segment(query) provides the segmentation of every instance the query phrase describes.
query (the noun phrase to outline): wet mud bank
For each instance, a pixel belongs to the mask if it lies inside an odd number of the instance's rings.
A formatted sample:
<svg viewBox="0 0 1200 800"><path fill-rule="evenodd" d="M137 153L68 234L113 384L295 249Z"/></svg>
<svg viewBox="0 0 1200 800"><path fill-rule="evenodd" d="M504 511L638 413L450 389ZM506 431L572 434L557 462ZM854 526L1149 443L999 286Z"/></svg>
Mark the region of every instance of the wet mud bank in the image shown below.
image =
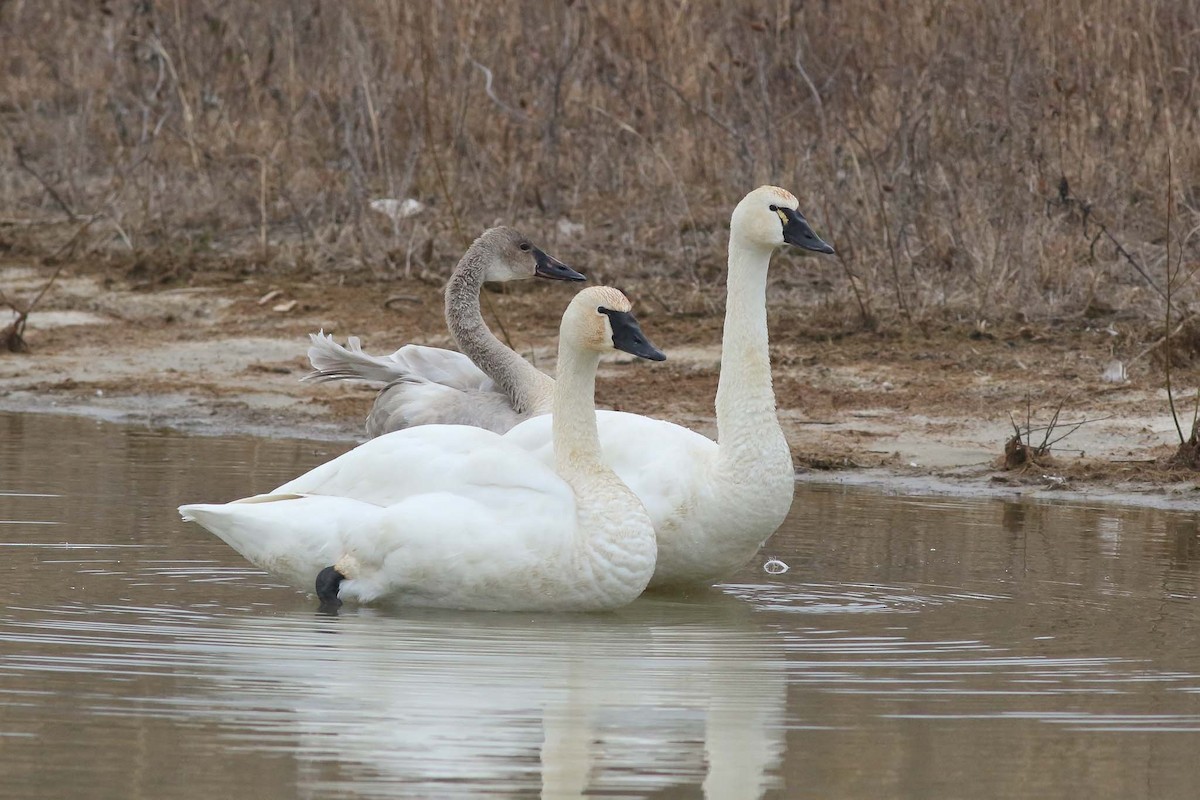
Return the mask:
<svg viewBox="0 0 1200 800"><path fill-rule="evenodd" d="M953 327L923 335L863 333L839 337L819 335L803 327L804 311L773 304L770 309L775 391L801 481L869 486L898 493L1049 497L1200 508L1199 473L1164 469L1175 434L1164 391L1150 366L1131 367L1122 383L1105 379L1113 351L1109 329L1001 330L984 338ZM81 274L61 277L27 322L28 353L0 353L0 411L68 414L205 434L241 433L343 441L357 441L376 389L358 383L310 385L299 380L307 373L308 334L323 329L341 340L358 334L369 352L386 353L409 341L448 347L437 284L406 283L403 302L391 302L374 286L345 287L252 280L146 291ZM668 354L668 362L650 365L619 356L602 365L596 398L601 406L662 417L715 436L713 401L719 369L721 316L671 314L647 301L638 307L645 328ZM553 372L558 315L572 294L561 286L528 281L490 299L490 322L507 332L513 346L541 368ZM1015 470L1003 470L1004 447L1017 423L1037 445L1057 409L1059 416L1049 457ZM44 278L37 269L0 267L0 281L11 296L34 291Z"/></svg>

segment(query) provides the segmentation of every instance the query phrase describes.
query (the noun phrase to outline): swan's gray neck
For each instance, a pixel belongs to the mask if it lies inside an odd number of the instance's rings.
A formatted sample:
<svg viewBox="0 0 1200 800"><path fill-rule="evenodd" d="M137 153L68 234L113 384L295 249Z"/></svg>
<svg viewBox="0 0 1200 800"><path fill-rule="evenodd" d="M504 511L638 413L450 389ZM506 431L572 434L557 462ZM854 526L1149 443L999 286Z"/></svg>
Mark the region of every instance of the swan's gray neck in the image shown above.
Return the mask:
<svg viewBox="0 0 1200 800"><path fill-rule="evenodd" d="M445 315L447 324L459 349L503 390L519 413L529 413L540 400L540 394L547 391L550 379L497 339L484 322L480 308L480 294L491 255L477 246L472 246L463 257L451 276L445 291Z"/></svg>
<svg viewBox="0 0 1200 800"><path fill-rule="evenodd" d="M756 464L760 463L765 451L787 450L787 445L777 419L770 364L766 310L767 273L773 249L751 245L732 238L729 253L727 306L725 317L720 374L716 398L716 409L721 470L738 483L752 479Z"/></svg>

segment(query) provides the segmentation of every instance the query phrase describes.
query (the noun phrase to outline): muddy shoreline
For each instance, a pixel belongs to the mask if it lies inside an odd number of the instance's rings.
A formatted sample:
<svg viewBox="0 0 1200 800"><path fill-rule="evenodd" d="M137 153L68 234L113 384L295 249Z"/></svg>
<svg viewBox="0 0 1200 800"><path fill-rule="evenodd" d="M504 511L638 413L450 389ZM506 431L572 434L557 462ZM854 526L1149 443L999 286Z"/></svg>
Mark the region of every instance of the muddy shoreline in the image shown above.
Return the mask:
<svg viewBox="0 0 1200 800"><path fill-rule="evenodd" d="M1104 380L1120 329L1086 323L1043 330L1027 325L985 333L966 325L918 335L863 333L839 337L808 329L805 310L772 304L770 314L776 395L801 481L864 486L895 493L1054 498L1200 509L1199 473L1162 469L1176 435L1164 394L1150 365L1131 365L1124 383ZM358 334L369 352L386 353L408 341L447 346L438 285L413 280L402 287L338 287L301 283L204 281L188 286L149 289L116 283L80 270L61 278L28 320L29 353L0 353L0 411L67 414L209 435L228 434L357 442L376 389L356 383L313 385L299 381L307 371L307 334L323 328L339 338ZM636 309L645 329L670 357L659 366L617 357L602 365L597 393L600 405L667 418L714 436L713 402L719 365L721 313L671 313L644 299ZM552 371L558 317L571 289L531 280L487 297L491 320L501 322L515 347L545 370ZM1019 470L1001 470L1003 448L1014 424L1044 425L1061 403L1059 436L1074 422L1091 419L1062 440L1044 463ZM10 296L30 294L45 280L45 270L0 264L0 284Z"/></svg>

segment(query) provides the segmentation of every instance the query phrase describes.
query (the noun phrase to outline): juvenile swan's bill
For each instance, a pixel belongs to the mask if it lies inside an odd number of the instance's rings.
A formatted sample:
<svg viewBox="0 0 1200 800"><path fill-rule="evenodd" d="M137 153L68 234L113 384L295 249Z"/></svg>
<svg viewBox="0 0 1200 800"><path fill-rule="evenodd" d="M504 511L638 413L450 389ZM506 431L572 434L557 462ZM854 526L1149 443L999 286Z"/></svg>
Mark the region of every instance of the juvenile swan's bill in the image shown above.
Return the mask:
<svg viewBox="0 0 1200 800"><path fill-rule="evenodd" d="M793 501L794 475L790 450L777 419L769 360L766 309L767 272L773 252L787 244L811 253L833 254L834 250L812 230L791 192L765 185L749 193L732 212L728 253L728 291L716 409L719 444L682 426L629 413L600 411L598 421L605 461L641 499L654 523L659 547L658 564L650 586L710 584L728 577L751 558L783 522ZM549 421L534 418L514 428L508 436L539 455L546 464L553 458Z"/></svg>
<svg viewBox="0 0 1200 800"><path fill-rule="evenodd" d="M345 348L323 333L313 334L308 355L314 371L305 379L314 381L355 380L387 384L377 398L365 424L369 437L424 424L466 424L502 433L528 417L551 411L553 380L498 340L485 325L480 308L480 292L484 282L505 282L537 277L555 280L582 281L587 278L533 245L523 234L507 226L486 230L470 247L453 272L445 289L445 320L461 352L410 344L382 358L364 353L356 337L350 337Z"/></svg>
<svg viewBox="0 0 1200 800"><path fill-rule="evenodd" d="M560 329L558 377L553 390L552 459L548 464L500 434L467 426L430 425L392 433L370 441L271 492L221 505L185 505L179 509L185 520L197 521L259 567L300 588L315 589L324 608L335 608L343 600L482 610L604 610L627 604L642 592L654 571L656 548L652 523L638 499L601 460L594 402L595 375L600 355L618 349L652 361L666 358L644 336L623 293L606 286L582 290L567 307Z"/></svg>

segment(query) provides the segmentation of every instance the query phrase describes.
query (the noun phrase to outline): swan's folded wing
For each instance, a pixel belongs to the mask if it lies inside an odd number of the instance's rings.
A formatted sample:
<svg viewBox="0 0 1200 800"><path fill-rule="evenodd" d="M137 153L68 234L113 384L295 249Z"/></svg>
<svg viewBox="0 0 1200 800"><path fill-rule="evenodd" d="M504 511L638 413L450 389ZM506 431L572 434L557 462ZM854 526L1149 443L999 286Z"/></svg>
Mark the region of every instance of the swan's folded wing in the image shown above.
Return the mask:
<svg viewBox="0 0 1200 800"><path fill-rule="evenodd" d="M185 505L180 514L210 530L253 563L297 587L310 590L318 572L334 565L352 580L343 596L368 601L402 589L408 602L445 605L451 597L464 607L487 607L505 575L534 573L565 548L577 519L576 497L565 481L533 455L487 431L459 426L426 426L376 438L270 492L219 505Z"/></svg>
<svg viewBox="0 0 1200 800"><path fill-rule="evenodd" d="M527 416L514 410L507 396L498 390L484 391L465 391L440 383L420 381L416 382L397 382L384 389L377 398L367 419L366 428L369 436L376 437L389 432L428 424L467 425L501 433L521 422Z"/></svg>
<svg viewBox="0 0 1200 800"><path fill-rule="evenodd" d="M270 494L316 495L346 498L382 507L393 505L415 495L436 492L450 492L484 502L520 504L522 497L542 494L568 500L574 508L574 494L552 467L523 449L486 430L456 425L428 425L388 434L373 439L281 486Z"/></svg>
<svg viewBox="0 0 1200 800"><path fill-rule="evenodd" d="M400 591L408 603L486 607L491 600L503 606L503 596L489 597L517 575L533 576L547 563L564 563L572 538L568 533L575 520L574 498L569 494L477 485L469 492L434 492L414 495L386 508L342 497L272 493L221 505L185 505L179 509L185 520L198 522L258 567L299 588L311 591L318 572L333 565L350 580L343 586L343 598L369 601Z"/></svg>
<svg viewBox="0 0 1200 800"><path fill-rule="evenodd" d="M441 348L410 344L404 346L388 357L395 364L397 369L429 381L464 391L492 391L496 389L495 383L464 354Z"/></svg>
<svg viewBox="0 0 1200 800"><path fill-rule="evenodd" d="M390 356L374 356L364 352L358 337L352 336L348 338L346 346L339 345L332 336L321 332L310 334L311 344L307 352L312 370L303 380L317 382L348 380L387 384L405 378L405 370Z"/></svg>
<svg viewBox="0 0 1200 800"><path fill-rule="evenodd" d="M465 355L446 349L409 344L388 355L376 356L364 352L358 337L349 336L346 346L338 345L333 337L322 332L310 335L311 344L308 355L313 371L304 379L319 382L338 380L355 380L373 383L391 383L399 381L427 381L444 385L464 391L487 391L495 389L495 383Z"/></svg>
<svg viewBox="0 0 1200 800"><path fill-rule="evenodd" d="M604 460L641 500L656 528L697 500L697 493L706 490L718 453L717 444L707 437L676 424L635 414L597 410L597 420ZM550 415L528 419L504 435L505 440L528 450L548 467L554 462Z"/></svg>
<svg viewBox="0 0 1200 800"><path fill-rule="evenodd" d="M513 491L508 487L478 487L468 494L438 492L416 495L381 511L383 524L374 531L355 531L346 538L346 549L354 553L359 565L348 596L365 602L399 593L407 604L501 609L507 606L504 596L512 589L527 595L522 586L543 580L545 572L569 564L577 521L573 495L552 494L536 491Z"/></svg>

